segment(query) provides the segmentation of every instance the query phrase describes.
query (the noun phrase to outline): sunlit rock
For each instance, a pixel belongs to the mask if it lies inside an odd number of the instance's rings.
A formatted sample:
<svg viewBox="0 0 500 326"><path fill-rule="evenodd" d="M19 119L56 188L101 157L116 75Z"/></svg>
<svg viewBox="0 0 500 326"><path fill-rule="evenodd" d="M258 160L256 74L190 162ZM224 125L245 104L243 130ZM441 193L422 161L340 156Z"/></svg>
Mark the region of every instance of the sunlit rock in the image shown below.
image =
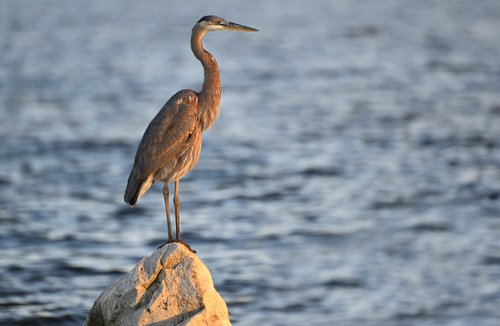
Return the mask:
<svg viewBox="0 0 500 326"><path fill-rule="evenodd" d="M99 297L94 304L83 326L118 325L122 326L133 325L160 325L164 326L177 325L189 326L202 325L230 325L226 304L214 288L212 278L207 268L197 257L181 244L173 243L165 246L142 260L125 276L108 287Z"/></svg>

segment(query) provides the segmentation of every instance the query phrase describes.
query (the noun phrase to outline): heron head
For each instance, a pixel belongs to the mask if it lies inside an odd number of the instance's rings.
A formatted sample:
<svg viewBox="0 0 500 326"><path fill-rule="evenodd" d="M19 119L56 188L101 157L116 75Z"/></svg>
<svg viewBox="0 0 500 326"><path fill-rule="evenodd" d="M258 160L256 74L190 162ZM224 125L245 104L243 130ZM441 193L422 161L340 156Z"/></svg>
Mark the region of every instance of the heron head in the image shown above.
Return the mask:
<svg viewBox="0 0 500 326"><path fill-rule="evenodd" d="M208 15L203 17L197 22L193 28L193 30L200 28L204 30L205 32L227 30L236 30L252 32L257 32L258 30L251 27L246 26L228 21L220 17L212 15Z"/></svg>

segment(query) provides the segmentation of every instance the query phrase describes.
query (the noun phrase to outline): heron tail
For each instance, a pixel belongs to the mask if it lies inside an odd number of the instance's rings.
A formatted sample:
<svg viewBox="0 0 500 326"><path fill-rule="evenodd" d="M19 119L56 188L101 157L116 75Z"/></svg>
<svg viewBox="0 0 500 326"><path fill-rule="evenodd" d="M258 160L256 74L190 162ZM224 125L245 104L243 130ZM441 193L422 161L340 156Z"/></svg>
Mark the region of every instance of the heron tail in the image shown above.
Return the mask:
<svg viewBox="0 0 500 326"><path fill-rule="evenodd" d="M153 182L152 175L146 179L140 179L136 177L134 172L132 171L128 179L127 185L124 196L124 201L133 207L137 202L138 199L149 189Z"/></svg>

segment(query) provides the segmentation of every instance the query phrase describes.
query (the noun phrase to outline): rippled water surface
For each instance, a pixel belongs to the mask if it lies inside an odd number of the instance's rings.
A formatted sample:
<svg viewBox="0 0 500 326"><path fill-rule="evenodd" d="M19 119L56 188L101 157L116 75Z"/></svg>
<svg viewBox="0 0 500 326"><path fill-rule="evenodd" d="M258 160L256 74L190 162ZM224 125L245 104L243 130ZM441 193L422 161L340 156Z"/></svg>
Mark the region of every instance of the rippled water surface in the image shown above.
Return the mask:
<svg viewBox="0 0 500 326"><path fill-rule="evenodd" d="M500 3L496 0L398 1L394 0L232 1L16 1L2 1L0 29L0 325L81 325L99 294L165 241L167 233L161 185L155 184L133 209L123 203L123 193L138 142L151 118L171 95L183 87L199 90L204 72L188 48L191 27L202 15L213 14L260 29L259 33L210 33L203 44L217 58L221 71L223 95L220 118L205 135L200 163L180 181L182 234L211 272L217 289L227 303L233 325L500 325L500 55Z"/></svg>

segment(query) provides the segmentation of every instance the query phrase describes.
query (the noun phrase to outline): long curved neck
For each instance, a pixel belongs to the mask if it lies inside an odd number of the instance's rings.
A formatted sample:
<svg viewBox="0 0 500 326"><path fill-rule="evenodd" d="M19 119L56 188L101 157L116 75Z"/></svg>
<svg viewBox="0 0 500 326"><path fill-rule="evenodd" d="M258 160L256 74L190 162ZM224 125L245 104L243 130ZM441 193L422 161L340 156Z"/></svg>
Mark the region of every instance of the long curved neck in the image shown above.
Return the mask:
<svg viewBox="0 0 500 326"><path fill-rule="evenodd" d="M213 56L203 48L202 39L206 31L200 29L196 29L192 32L191 39L191 48L195 56L202 64L204 71L204 80L202 88L200 92L198 101L199 119L202 124L203 130L210 128L218 116L221 96L221 87L219 71L217 64Z"/></svg>

